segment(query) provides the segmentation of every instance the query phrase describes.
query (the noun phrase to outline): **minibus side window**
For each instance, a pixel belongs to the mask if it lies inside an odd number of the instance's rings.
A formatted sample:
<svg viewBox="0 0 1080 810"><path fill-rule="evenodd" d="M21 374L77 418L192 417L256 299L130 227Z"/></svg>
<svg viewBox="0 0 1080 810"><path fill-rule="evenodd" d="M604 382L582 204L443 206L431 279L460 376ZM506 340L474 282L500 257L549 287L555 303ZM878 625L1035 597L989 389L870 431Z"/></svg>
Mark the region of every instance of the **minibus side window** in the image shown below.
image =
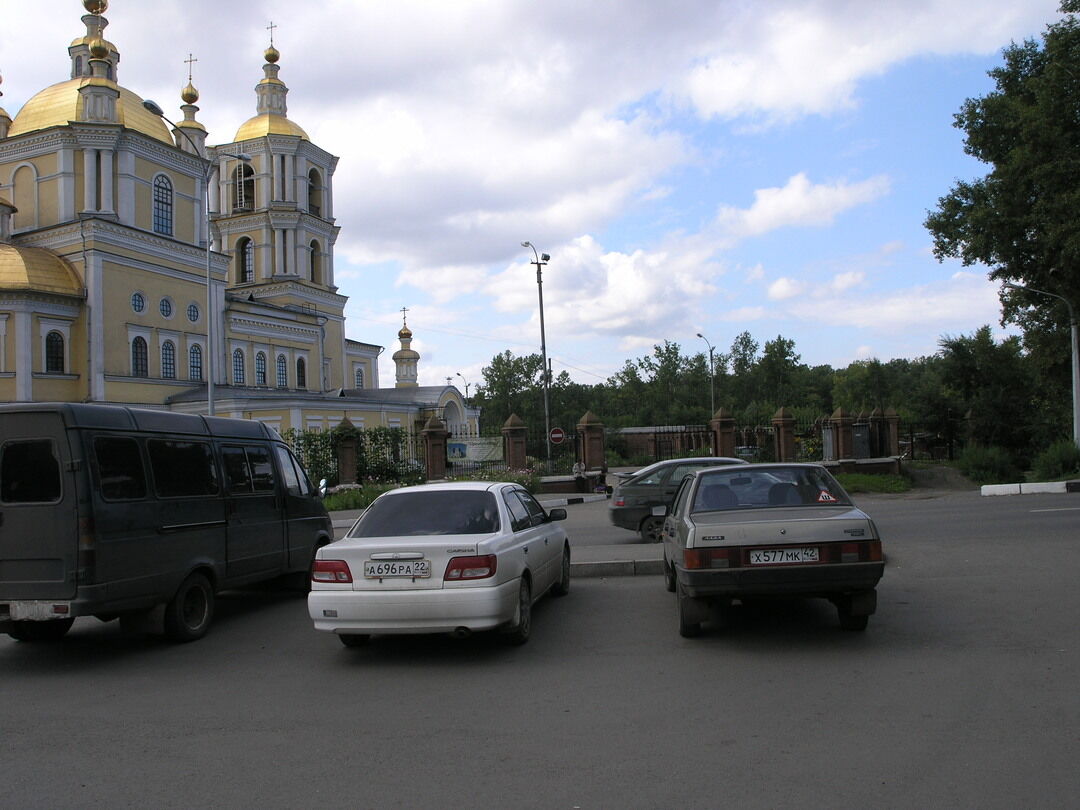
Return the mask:
<svg viewBox="0 0 1080 810"><path fill-rule="evenodd" d="M303 489L291 456L288 450L283 447L275 445L275 450L282 473L287 491L292 495L298 495L307 494Z"/></svg>
<svg viewBox="0 0 1080 810"><path fill-rule="evenodd" d="M158 497L172 497L216 495L219 490L217 473L209 444L200 442L152 439L146 442Z"/></svg>
<svg viewBox="0 0 1080 810"><path fill-rule="evenodd" d="M12 440L0 446L0 501L7 503L45 503L56 502L61 499L61 478L59 464L52 439Z"/></svg>
<svg viewBox="0 0 1080 810"><path fill-rule="evenodd" d="M227 490L230 494L250 494L252 490L250 475L244 449L236 446L224 446L222 450L222 458L225 474Z"/></svg>
<svg viewBox="0 0 1080 810"><path fill-rule="evenodd" d="M107 500L121 500L140 499L146 497L146 484L143 463L136 440L132 438L112 437L97 437L94 442L95 457L102 497Z"/></svg>
<svg viewBox="0 0 1080 810"><path fill-rule="evenodd" d="M247 447L247 455L252 475L253 488L257 492L273 492L275 488L275 481L273 468L268 449L264 447Z"/></svg>

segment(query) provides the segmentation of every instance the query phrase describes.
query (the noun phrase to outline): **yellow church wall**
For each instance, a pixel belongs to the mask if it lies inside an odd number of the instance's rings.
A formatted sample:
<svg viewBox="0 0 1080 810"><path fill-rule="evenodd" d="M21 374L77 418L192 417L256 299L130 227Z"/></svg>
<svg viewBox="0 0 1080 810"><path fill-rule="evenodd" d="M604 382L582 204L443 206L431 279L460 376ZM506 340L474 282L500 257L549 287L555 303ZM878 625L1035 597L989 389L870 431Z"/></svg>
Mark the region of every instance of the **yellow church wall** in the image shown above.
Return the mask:
<svg viewBox="0 0 1080 810"><path fill-rule="evenodd" d="M48 377L36 376L33 380L33 395L34 401L78 401L86 398L85 389L79 386L83 384L81 380L58 379Z"/></svg>

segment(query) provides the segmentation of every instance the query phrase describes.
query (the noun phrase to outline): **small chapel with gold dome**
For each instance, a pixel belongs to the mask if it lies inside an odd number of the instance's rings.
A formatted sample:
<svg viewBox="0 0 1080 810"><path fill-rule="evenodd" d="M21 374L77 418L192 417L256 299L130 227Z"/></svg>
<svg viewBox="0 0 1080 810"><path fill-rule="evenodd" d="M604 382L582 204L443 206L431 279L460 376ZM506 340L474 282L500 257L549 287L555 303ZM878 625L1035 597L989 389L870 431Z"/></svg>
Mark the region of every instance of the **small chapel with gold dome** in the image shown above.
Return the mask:
<svg viewBox="0 0 1080 810"><path fill-rule="evenodd" d="M0 106L0 401L80 401L125 404L260 420L277 429L331 429L346 418L356 427L399 427L414 433L435 414L454 435L476 434L478 415L454 386L419 386L411 329L402 323L394 387L380 388L377 360L384 347L347 338L344 311L347 300L334 283L334 246L339 230L334 217L333 178L339 159L318 147L287 113L288 86L278 77L280 54L270 43L255 91L255 115L240 124L232 138L217 144L197 118L199 94L190 79L180 94L180 115L171 115L119 83L119 50L105 38L107 0L83 0L85 33L69 44L69 77L31 96L13 118Z"/></svg>

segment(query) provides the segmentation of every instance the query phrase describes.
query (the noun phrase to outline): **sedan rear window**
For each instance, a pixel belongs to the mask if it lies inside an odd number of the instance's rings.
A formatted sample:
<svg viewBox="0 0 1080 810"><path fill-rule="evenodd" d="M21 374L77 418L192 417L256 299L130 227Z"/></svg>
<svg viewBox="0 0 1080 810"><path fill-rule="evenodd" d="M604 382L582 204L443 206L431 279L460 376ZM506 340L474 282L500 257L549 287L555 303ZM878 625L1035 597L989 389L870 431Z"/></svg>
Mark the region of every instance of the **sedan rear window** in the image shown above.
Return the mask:
<svg viewBox="0 0 1080 810"><path fill-rule="evenodd" d="M711 511L745 508L851 505L849 497L836 480L822 467L794 467L771 466L763 469L739 469L706 473L700 476L694 498L692 512Z"/></svg>
<svg viewBox="0 0 1080 810"><path fill-rule="evenodd" d="M442 491L405 492L381 497L375 500L350 532L348 537L375 537L467 534L490 534L499 530L498 503L491 492L450 490Z"/></svg>

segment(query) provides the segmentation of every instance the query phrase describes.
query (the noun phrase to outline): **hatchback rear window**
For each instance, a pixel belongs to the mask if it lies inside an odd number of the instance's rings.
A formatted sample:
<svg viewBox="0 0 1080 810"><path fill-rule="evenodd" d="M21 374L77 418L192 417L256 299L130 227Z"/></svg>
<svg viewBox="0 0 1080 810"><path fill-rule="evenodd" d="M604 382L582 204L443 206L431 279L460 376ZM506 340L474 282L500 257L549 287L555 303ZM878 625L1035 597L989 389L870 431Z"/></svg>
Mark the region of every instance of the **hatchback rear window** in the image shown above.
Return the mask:
<svg viewBox="0 0 1080 810"><path fill-rule="evenodd" d="M499 529L498 507L494 495L488 491L445 491L408 492L380 497L373 502L350 533L349 537L372 537L471 534L491 534Z"/></svg>

